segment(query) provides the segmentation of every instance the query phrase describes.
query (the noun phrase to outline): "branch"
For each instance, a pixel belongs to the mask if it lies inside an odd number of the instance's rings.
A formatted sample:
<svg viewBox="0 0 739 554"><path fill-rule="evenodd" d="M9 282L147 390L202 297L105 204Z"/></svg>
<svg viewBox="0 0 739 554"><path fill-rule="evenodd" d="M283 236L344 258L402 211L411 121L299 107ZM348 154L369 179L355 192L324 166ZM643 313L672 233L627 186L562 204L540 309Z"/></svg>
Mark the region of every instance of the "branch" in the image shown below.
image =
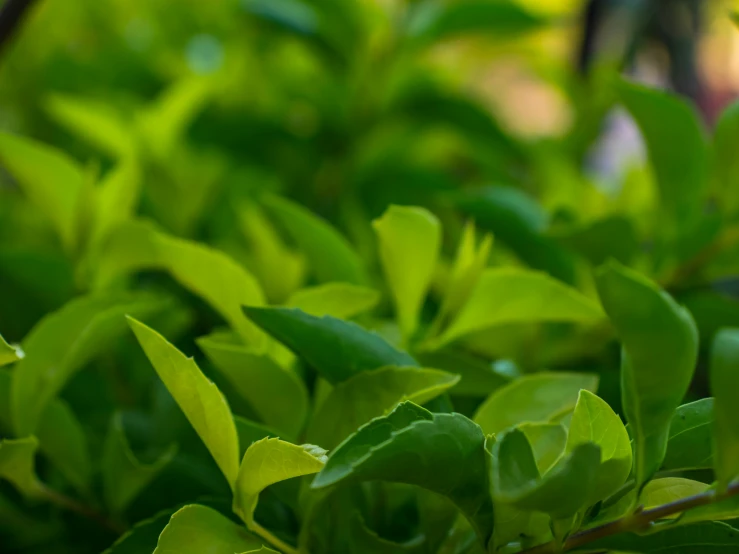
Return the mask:
<svg viewBox="0 0 739 554"><path fill-rule="evenodd" d="M739 494L739 482L735 482L724 494L717 494L712 490L696 495L688 497L654 508L647 510L638 511L621 519L610 522L603 525L582 531L571 536L567 539L562 549L558 550L554 541L536 546L520 552L519 554L553 554L570 550L580 547L599 539L620 533L644 530L658 520L687 511L691 509L717 502Z"/></svg>
<svg viewBox="0 0 739 554"><path fill-rule="evenodd" d="M7 0L0 9L0 49L2 49L12 36L16 30L25 15L34 2L34 0Z"/></svg>

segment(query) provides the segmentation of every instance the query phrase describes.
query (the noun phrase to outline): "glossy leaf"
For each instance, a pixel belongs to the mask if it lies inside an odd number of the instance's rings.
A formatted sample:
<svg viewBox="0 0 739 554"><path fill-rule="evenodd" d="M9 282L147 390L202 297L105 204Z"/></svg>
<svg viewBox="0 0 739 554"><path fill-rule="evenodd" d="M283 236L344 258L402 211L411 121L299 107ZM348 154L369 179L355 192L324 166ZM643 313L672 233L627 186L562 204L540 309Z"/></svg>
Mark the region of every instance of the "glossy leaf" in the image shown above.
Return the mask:
<svg viewBox="0 0 739 554"><path fill-rule="evenodd" d="M215 554L233 554L258 549L262 546L262 542L243 527L238 525L213 509L199 505L187 505L174 513L159 537L157 547L152 554L202 554L206 552L211 552Z"/></svg>
<svg viewBox="0 0 739 554"><path fill-rule="evenodd" d="M588 505L608 497L618 491L628 478L632 468L632 453L630 441L626 428L619 417L606 402L587 390L581 390L569 427L566 450L568 453L573 452L580 444L593 443L600 447L601 455L600 466L597 471L594 485L588 496Z"/></svg>
<svg viewBox="0 0 739 554"><path fill-rule="evenodd" d="M407 353L397 350L378 335L355 324L328 316L319 318L305 313L298 309L245 307L244 311L251 320L311 365L326 379L333 384L339 383L360 372L390 365L403 366L414 366L418 364Z"/></svg>
<svg viewBox="0 0 739 554"><path fill-rule="evenodd" d="M79 297L40 321L23 341L22 347L26 355L14 368L11 397L11 410L14 427L18 436L24 436L34 432L44 411L53 398L61 391L70 377L98 354L108 348L126 329L124 315L128 314L142 318L159 311L166 306L166 302L149 295L117 295Z"/></svg>
<svg viewBox="0 0 739 554"><path fill-rule="evenodd" d="M432 343L434 347L438 347L480 330L503 324L553 321L572 322L595 322L603 317L603 312L597 304L574 289L544 274L520 269L507 268L485 270L477 283L465 305L439 339Z"/></svg>
<svg viewBox="0 0 739 554"><path fill-rule="evenodd" d="M393 296L399 326L406 339L414 333L418 324L419 313L427 293L437 263L441 241L441 226L437 218L425 209L413 207L390 206L382 216L372 223L378 239L379 255L387 282Z"/></svg>
<svg viewBox="0 0 739 554"><path fill-rule="evenodd" d="M35 474L35 454L39 443L34 436L20 439L6 439L0 441L0 478L8 480L23 494L29 496L34 496L39 494L41 490L41 485Z"/></svg>
<svg viewBox="0 0 739 554"><path fill-rule="evenodd" d="M157 373L206 446L229 483L233 489L237 478L239 449L238 438L231 411L224 397L215 385L204 376L193 359L187 357L155 331L132 318L128 318L130 326Z"/></svg>
<svg viewBox="0 0 739 554"><path fill-rule="evenodd" d="M642 276L615 263L611 263L602 268L596 276L596 283L603 305L617 332L622 345L621 378L624 412L634 438L635 476L639 487L643 486L660 467L665 457L670 425L674 412L684 397L692 378L696 362L698 346L697 330L689 312L680 306L666 293Z"/></svg>
<svg viewBox="0 0 739 554"><path fill-rule="evenodd" d="M328 223L301 206L275 196L269 196L262 200L269 213L273 215L303 253L320 282L338 281L361 285L368 281L362 262L345 238Z"/></svg>
<svg viewBox="0 0 739 554"><path fill-rule="evenodd" d="M389 411L402 401L409 400L417 404L422 404L438 396L458 382L459 377L451 373L438 370L413 367L398 367L390 366L367 372L362 372L335 386L319 406L311 421L307 435L307 441L332 449L362 425Z"/></svg>
<svg viewBox="0 0 739 554"><path fill-rule="evenodd" d="M236 345L217 340L217 336L209 336L198 339L198 344L218 370L222 372L237 392L248 401L257 414L266 424L286 433L290 437L297 437L305 421L308 410L308 392L304 383L292 370L284 368L267 355L258 353L248 346Z"/></svg>
<svg viewBox="0 0 739 554"><path fill-rule="evenodd" d="M598 385L598 377L592 374L580 373L551 372L524 376L497 390L479 407L473 420L480 425L486 434L494 434L521 423L530 422L546 423L564 415L575 407L580 389L595 391Z"/></svg>
<svg viewBox="0 0 739 554"><path fill-rule="evenodd" d="M495 500L522 510L532 510L544 512L556 519L564 519L574 515L588 504L588 497L597 477L597 472L601 455L599 447L592 443L583 443L578 445L543 477L539 474L533 452L524 433L518 430L513 430L506 433L496 441L493 447L492 488Z"/></svg>
<svg viewBox="0 0 739 554"><path fill-rule="evenodd" d="M363 426L332 452L325 467L314 479L312 487L320 489L334 484L378 480L416 485L448 497L463 513L475 530L483 544L488 542L492 529L492 508L488 494L487 453L484 447L484 436L478 426L460 414L433 414L409 402L404 402L386 416L375 419Z"/></svg>
<svg viewBox="0 0 739 554"><path fill-rule="evenodd" d="M739 476L739 406L735 393L739 388L739 329L722 329L715 337L711 351L710 380L711 390L714 396L713 419L713 465L720 491L725 490L731 482Z"/></svg>
<svg viewBox="0 0 739 554"><path fill-rule="evenodd" d="M706 398L680 406L676 411L671 421L666 454L660 469L667 470L705 469L711 468L713 460L712 443L713 411L714 402L713 398Z"/></svg>
<svg viewBox="0 0 739 554"><path fill-rule="evenodd" d="M172 460L177 450L174 444L152 463L142 463L132 451L125 433L121 414L117 413L113 417L103 448L102 463L103 492L107 507L114 513L121 513L141 492Z"/></svg>
<svg viewBox="0 0 739 554"><path fill-rule="evenodd" d="M346 283L327 283L327 284L299 290L292 294L286 302L287 306L297 308L308 314L320 317L327 315L342 319L349 319L374 308L380 299L380 294L372 289Z"/></svg>

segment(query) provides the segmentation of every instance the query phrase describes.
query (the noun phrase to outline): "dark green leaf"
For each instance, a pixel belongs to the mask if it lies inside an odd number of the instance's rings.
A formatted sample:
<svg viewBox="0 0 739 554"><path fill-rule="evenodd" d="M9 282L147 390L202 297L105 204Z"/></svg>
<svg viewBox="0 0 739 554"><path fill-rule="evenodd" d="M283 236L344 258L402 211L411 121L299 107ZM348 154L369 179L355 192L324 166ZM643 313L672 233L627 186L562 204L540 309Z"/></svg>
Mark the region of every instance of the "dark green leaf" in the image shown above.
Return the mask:
<svg viewBox="0 0 739 554"><path fill-rule="evenodd" d="M644 535L625 533L614 535L588 544L588 548L596 550L601 549L630 552L655 552L673 554L730 554L739 552L739 531L724 523L718 522L707 522L692 525L675 527L669 526L659 533Z"/></svg>
<svg viewBox="0 0 739 554"><path fill-rule="evenodd" d="M720 492L725 490L731 482L739 476L739 404L735 394L739 387L739 329L720 330L714 340L711 353L710 379L711 389L714 397L713 418L713 466Z"/></svg>

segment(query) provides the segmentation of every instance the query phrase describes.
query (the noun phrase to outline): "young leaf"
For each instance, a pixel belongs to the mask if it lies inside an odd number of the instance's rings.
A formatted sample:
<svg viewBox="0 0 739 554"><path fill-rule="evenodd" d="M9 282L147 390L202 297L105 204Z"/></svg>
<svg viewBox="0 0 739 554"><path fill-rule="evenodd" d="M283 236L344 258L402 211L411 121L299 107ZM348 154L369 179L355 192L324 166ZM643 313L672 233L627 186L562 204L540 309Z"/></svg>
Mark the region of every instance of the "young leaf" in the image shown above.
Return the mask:
<svg viewBox="0 0 739 554"><path fill-rule="evenodd" d="M35 464L35 455L38 443L35 437L28 437L20 439L6 439L0 441L0 477L9 481L23 494L29 496L39 495L42 486L36 476L34 468Z"/></svg>
<svg viewBox="0 0 739 554"><path fill-rule="evenodd" d="M199 505L187 505L174 513L159 537L157 547L152 554L201 554L205 553L232 554L259 549L262 545L262 541L243 528L211 508Z"/></svg>
<svg viewBox="0 0 739 554"><path fill-rule="evenodd" d="M339 383L360 372L390 365L401 366L417 366L415 360L406 353L396 349L375 333L370 332L355 324L328 316L319 318L305 313L298 309L245 307L244 311L251 320L310 364L326 379L333 384Z"/></svg>
<svg viewBox="0 0 739 554"><path fill-rule="evenodd" d="M347 240L325 221L304 208L285 199L269 195L262 200L266 208L280 223L307 258L313 271L320 282L338 281L361 285L368 282L362 262Z"/></svg>
<svg viewBox="0 0 739 554"><path fill-rule="evenodd" d="M391 205L381 217L372 223L378 239L380 258L386 278L394 300L399 325L404 337L408 339L416 330L419 314L436 267L441 241L441 227L437 218L425 209L414 207L406 207Z"/></svg>
<svg viewBox="0 0 739 554"><path fill-rule="evenodd" d="M399 367L389 366L372 371L359 373L347 380L336 385L318 408L311 421L307 434L307 441L332 449L362 425L394 408L400 401L409 400L420 405L438 396L458 382L459 376L440 370L411 367Z"/></svg>
<svg viewBox="0 0 739 554"><path fill-rule="evenodd" d="M484 445L485 439L479 427L461 414L433 414L409 402L403 402L387 416L378 418L363 426L334 450L325 466L313 481L312 487L319 489L340 483L378 480L416 485L448 497L463 513L475 530L482 543L486 544L492 532L492 507L488 493L487 454Z"/></svg>
<svg viewBox="0 0 739 554"><path fill-rule="evenodd" d="M511 430L500 437L493 446L492 488L495 501L511 505L521 510L532 510L544 512L556 519L564 519L572 516L587 505L589 495L595 483L601 455L599 447L592 443L583 443L578 445L543 477L539 473L532 449L524 433L519 430Z"/></svg>
<svg viewBox="0 0 739 554"><path fill-rule="evenodd" d="M270 485L292 478L317 473L323 468L326 462L326 451L317 446L305 444L301 446L282 441L276 438L266 438L252 444L245 453L240 466L234 497L234 510L246 523L250 529L260 528L254 520L254 514L260 493Z"/></svg>
<svg viewBox="0 0 739 554"><path fill-rule="evenodd" d="M620 81L617 86L619 98L639 126L647 146L663 204L674 218L689 218L697 213L705 183L708 151L704 128L695 109L682 99L674 95L626 81Z"/></svg>
<svg viewBox="0 0 739 554"><path fill-rule="evenodd" d="M227 378L236 391L247 400L258 415L266 424L286 433L290 437L297 437L305 421L308 410L308 392L304 383L292 370L284 368L267 355L258 353L248 346L235 345L217 340L217 336L211 335L198 339L197 343L211 361Z"/></svg>
<svg viewBox="0 0 739 554"><path fill-rule="evenodd" d="M632 455L630 439L624 425L619 417L606 402L587 390L581 390L570 424L566 448L567 453L573 452L577 446L586 443L594 443L601 448L601 459L593 487L588 496L588 505L608 497L617 491L628 479L632 466Z"/></svg>
<svg viewBox="0 0 739 554"><path fill-rule="evenodd" d="M287 306L297 308L308 314L319 317L327 315L341 319L349 319L357 315L368 311L375 307L380 299L380 293L372 289L347 283L327 283L327 284L296 291L286 302Z"/></svg>
<svg viewBox="0 0 739 554"><path fill-rule="evenodd" d="M22 356L19 355L19 351L15 348L7 343L0 334L0 367L13 363L20 359Z"/></svg>
<svg viewBox="0 0 739 554"><path fill-rule="evenodd" d="M713 459L712 444L713 410L714 398L707 398L679 406L671 420L666 454L660 469L670 471L674 470L703 469L711 468Z"/></svg>
<svg viewBox="0 0 739 554"><path fill-rule="evenodd" d="M473 420L480 425L486 434L494 434L521 423L528 422L549 422L560 416L564 415L575 407L580 389L586 389L594 392L598 385L598 376L589 374L581 373L552 372L526 375L495 391L478 409Z"/></svg>
<svg viewBox="0 0 739 554"><path fill-rule="evenodd" d="M739 388L739 329L722 329L715 337L711 352L710 377L711 390L714 396L713 423L713 463L719 491L723 492L733 480L739 476L739 404L736 397L736 392Z"/></svg>
<svg viewBox="0 0 739 554"><path fill-rule="evenodd" d="M78 238L78 207L85 186L86 176L79 166L65 154L56 149L30 139L6 133L0 133L0 162L15 178L26 195L53 224L65 248L69 251L76 249Z"/></svg>
<svg viewBox="0 0 739 554"><path fill-rule="evenodd" d="M26 356L14 367L11 397L11 411L14 428L18 436L24 436L34 432L47 405L62 389L71 376L125 332L125 313L144 318L166 307L166 302L149 295L117 295L81 297L72 301L59 310L47 316L38 323L24 340L22 346Z"/></svg>
<svg viewBox="0 0 739 554"><path fill-rule="evenodd" d="M665 456L671 419L684 396L691 381L697 358L698 337L695 324L689 312L680 306L666 293L639 274L615 263L610 263L600 269L596 277L596 283L604 308L616 329L622 344L621 377L624 412L632 431L635 454L635 475L638 488L642 487L660 467Z"/></svg>
<svg viewBox="0 0 739 554"><path fill-rule="evenodd" d="M527 322L559 321L576 322L595 322L603 317L603 313L597 304L580 293L543 273L513 268L485 269L469 298L445 332L432 344L434 348L440 347L475 331L479 331L496 325Z"/></svg>
<svg viewBox="0 0 739 554"><path fill-rule="evenodd" d="M132 451L125 433L121 413L114 414L103 448L102 465L103 493L107 507L114 513L121 513L160 472L166 465L170 463L177 451L177 447L174 443L153 463L145 464L138 460Z"/></svg>
<svg viewBox="0 0 739 554"><path fill-rule="evenodd" d="M238 473L239 446L237 433L231 411L224 397L215 385L205 377L192 358L188 358L159 334L145 325L129 317L129 324L157 373L206 446L229 483L233 490Z"/></svg>

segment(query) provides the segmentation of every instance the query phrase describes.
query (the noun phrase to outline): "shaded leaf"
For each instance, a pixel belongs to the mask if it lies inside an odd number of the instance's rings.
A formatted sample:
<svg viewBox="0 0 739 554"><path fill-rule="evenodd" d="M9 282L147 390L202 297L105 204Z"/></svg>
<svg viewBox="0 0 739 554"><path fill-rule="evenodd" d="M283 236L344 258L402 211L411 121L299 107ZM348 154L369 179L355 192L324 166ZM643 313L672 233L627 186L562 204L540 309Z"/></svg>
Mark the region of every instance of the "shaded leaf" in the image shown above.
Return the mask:
<svg viewBox="0 0 739 554"><path fill-rule="evenodd" d="M115 543L105 550L102 554L139 554L143 552L153 552L157 545L158 539L162 531L169 521L172 515L171 511L164 511L149 518L138 522L125 533L118 538Z"/></svg>
<svg viewBox="0 0 739 554"><path fill-rule="evenodd" d="M8 439L0 440L0 477L9 481L24 495L32 496L40 494L42 486L35 475L35 454L39 443L34 436L20 439Z"/></svg>
<svg viewBox="0 0 739 554"><path fill-rule="evenodd" d="M588 544L588 548L595 549L603 549L632 552L656 552L674 554L726 554L739 552L739 532L729 525L719 522L709 522L683 526L667 526L663 531L654 534L640 535L632 533L623 533L604 538Z"/></svg>
<svg viewBox="0 0 739 554"><path fill-rule="evenodd" d="M714 397L713 416L713 466L720 492L724 491L732 481L739 476L739 404L736 398L736 392L739 388L739 329L731 329L719 330L712 345L710 365L710 385Z"/></svg>
<svg viewBox="0 0 739 554"><path fill-rule="evenodd" d="M565 451L568 439L567 429L562 425L558 423L523 423L516 428L524 433L531 447L539 474L545 474L554 465Z"/></svg>

